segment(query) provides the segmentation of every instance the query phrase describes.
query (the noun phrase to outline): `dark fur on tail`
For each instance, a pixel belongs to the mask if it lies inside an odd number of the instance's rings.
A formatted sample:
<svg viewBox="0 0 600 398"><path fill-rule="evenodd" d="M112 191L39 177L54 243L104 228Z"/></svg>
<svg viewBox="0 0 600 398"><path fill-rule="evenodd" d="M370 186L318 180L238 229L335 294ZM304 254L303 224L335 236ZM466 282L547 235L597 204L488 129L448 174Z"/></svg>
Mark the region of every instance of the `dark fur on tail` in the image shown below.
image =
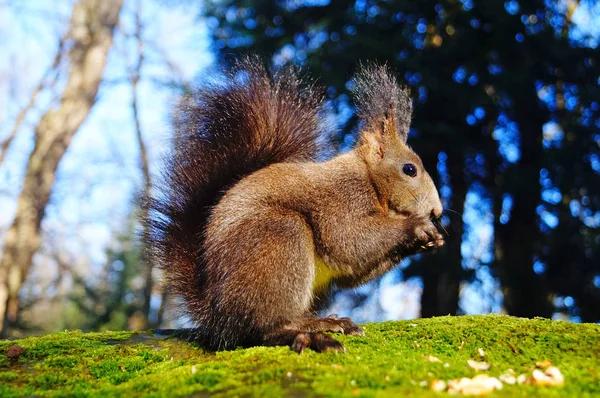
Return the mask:
<svg viewBox="0 0 600 398"><path fill-rule="evenodd" d="M320 153L319 142L324 133L322 94L301 80L290 69L269 74L256 58L248 58L239 62L219 81L208 84L184 98L175 118L175 128L172 151L165 161L162 178L153 188L152 197L147 199L148 212L147 231L144 237L147 258L151 265L163 269L167 288L175 295L181 297L185 304L183 310L194 320L194 309L200 307L203 293L199 288L203 275L203 256L202 249L205 227L212 208L227 189L245 176L274 163L317 159Z"/></svg>

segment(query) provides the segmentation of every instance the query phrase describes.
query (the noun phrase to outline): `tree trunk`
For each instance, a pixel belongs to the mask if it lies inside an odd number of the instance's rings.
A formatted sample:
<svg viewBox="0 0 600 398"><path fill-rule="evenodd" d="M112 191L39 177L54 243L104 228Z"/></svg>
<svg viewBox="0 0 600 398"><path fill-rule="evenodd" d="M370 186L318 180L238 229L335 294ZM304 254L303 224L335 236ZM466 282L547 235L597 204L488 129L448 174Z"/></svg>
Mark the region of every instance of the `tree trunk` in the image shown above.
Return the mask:
<svg viewBox="0 0 600 398"><path fill-rule="evenodd" d="M511 95L514 101L515 119L519 127L521 140L521 158L512 172L505 176L507 186L511 187L510 192L513 202L509 220L504 224L499 222L500 212L496 211L496 247L495 254L498 272L503 287L504 299L504 306L509 314L522 317L532 317L536 316L551 317L552 309L548 294L548 288L543 280L543 275L537 275L533 269L534 257L537 250L536 244L541 241L537 212L541 190L539 180L539 173L542 166L543 151L542 142L542 129L546 119L545 112L538 103L536 91L533 82L527 82L528 89L524 89Z"/></svg>
<svg viewBox="0 0 600 398"><path fill-rule="evenodd" d="M459 153L448 153L447 164L452 191L450 206L454 213L450 216L451 220L445 247L439 251L422 269L423 291L421 298L421 317L428 317L444 315L455 315L458 309L459 289L463 273L461 247L463 231L463 224L462 217L467 189L463 170L464 164L463 156ZM453 215L458 212L458 216Z"/></svg>
<svg viewBox="0 0 600 398"><path fill-rule="evenodd" d="M151 180L149 168L148 153L143 137L139 115L138 92L138 85L141 77L141 73L145 58L144 55L144 45L142 37L142 32L144 27L141 20L141 4L139 0L136 2L135 23L135 29L134 36L137 48L136 59L135 63L132 69L130 78L132 93L132 103L131 103L137 142L140 153L140 166L142 173L144 189L144 198L150 197L151 184ZM142 308L143 324L142 328L157 327L157 325L150 322L151 301L154 283L151 266L142 258L140 261L140 271L144 277L145 282L142 291ZM148 210L146 206L141 206L142 213L140 218L143 220L148 220ZM142 223L142 236L146 235L147 224Z"/></svg>
<svg viewBox="0 0 600 398"><path fill-rule="evenodd" d="M67 40L71 42L69 55L70 67L67 80L58 107L48 111L42 116L35 130L35 145L29 159L21 193L19 197L15 218L6 235L0 267L0 335L6 335L6 329L17 319L19 290L31 266L32 259L40 244L40 227L53 185L57 168L75 133L86 118L95 102L109 50L112 44L114 30L117 23L123 0L79 0L73 8Z"/></svg>

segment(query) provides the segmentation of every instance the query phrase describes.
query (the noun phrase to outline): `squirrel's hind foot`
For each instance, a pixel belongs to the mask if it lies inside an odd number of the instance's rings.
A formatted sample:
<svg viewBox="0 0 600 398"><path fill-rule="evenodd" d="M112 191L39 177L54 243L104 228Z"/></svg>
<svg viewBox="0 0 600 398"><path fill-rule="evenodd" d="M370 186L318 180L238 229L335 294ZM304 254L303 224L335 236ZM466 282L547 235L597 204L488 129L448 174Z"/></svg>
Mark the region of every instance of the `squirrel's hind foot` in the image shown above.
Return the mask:
<svg viewBox="0 0 600 398"><path fill-rule="evenodd" d="M364 331L353 322L350 318L346 317L338 318L337 315L331 315L326 318L310 317L302 319L288 326L288 328L311 332L327 332L340 333L350 335L364 335Z"/></svg>
<svg viewBox="0 0 600 398"><path fill-rule="evenodd" d="M307 330L316 331L326 331L351 335L364 335L364 331L353 322L350 318L346 317L339 318L335 315L331 314L326 318L314 318L307 320L304 325Z"/></svg>
<svg viewBox="0 0 600 398"><path fill-rule="evenodd" d="M292 350L301 353L307 348L311 349L318 352L323 352L332 350L336 352L346 352L344 346L335 339L322 332L328 332L341 333L351 335L364 335L363 330L359 327L348 317L339 318L335 315L331 315L326 318L309 317L301 319L289 325L285 328L271 334L265 339L265 345L276 346L290 346Z"/></svg>
<svg viewBox="0 0 600 398"><path fill-rule="evenodd" d="M320 353L328 351L341 352L346 352L345 348L342 344L332 337L322 332L311 332L287 329L283 329L269 336L265 341L265 345L274 346L289 346L294 352L301 353L307 348L309 348Z"/></svg>
<svg viewBox="0 0 600 398"><path fill-rule="evenodd" d="M322 332L300 332L295 337L291 347L295 352L302 353L306 348L310 348L318 352L324 352L332 350L336 352L346 352L345 347L334 338Z"/></svg>

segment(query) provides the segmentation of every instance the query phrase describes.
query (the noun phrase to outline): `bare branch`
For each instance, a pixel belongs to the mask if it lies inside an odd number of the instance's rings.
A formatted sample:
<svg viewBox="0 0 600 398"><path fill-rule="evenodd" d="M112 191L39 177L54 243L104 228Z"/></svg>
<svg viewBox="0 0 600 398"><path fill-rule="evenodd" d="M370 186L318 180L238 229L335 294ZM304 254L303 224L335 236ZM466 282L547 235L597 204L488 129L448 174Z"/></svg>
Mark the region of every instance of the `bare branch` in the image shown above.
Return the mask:
<svg viewBox="0 0 600 398"><path fill-rule="evenodd" d="M63 35L59 41L57 51L52 63L46 71L33 91L28 102L20 111L17 116L12 129L8 136L0 145L0 165L2 164L8 149L18 132L29 111L35 106L37 98L41 91L47 88L51 88L55 86L58 79L58 74L57 70L64 53L65 38Z"/></svg>

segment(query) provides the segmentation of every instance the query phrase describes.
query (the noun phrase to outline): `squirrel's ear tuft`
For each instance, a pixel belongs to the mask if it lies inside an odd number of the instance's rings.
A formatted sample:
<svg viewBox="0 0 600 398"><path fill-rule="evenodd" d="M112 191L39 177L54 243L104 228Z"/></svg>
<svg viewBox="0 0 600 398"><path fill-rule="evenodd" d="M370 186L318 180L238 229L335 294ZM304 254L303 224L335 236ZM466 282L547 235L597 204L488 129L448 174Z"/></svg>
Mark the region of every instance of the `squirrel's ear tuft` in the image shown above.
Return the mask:
<svg viewBox="0 0 600 398"><path fill-rule="evenodd" d="M412 102L409 96L408 88L398 85L396 78L388 66L369 63L360 66L355 78L353 91L355 104L357 108L357 112L362 124L361 130L364 132L368 131L372 133L381 134L382 139L393 134L399 137L402 141L406 142L410 125L412 113Z"/></svg>

